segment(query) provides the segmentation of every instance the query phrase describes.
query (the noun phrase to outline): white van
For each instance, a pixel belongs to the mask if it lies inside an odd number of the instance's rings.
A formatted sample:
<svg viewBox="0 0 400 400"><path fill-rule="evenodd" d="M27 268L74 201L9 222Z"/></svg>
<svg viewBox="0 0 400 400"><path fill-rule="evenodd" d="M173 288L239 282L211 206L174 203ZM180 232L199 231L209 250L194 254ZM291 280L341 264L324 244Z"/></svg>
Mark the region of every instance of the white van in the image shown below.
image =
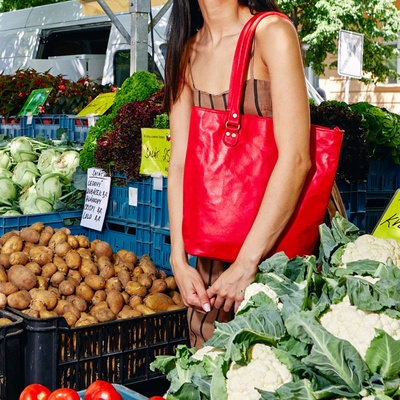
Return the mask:
<svg viewBox="0 0 400 400"><path fill-rule="evenodd" d="M0 73L7 74L13 74L19 69L26 69L30 67L39 72L49 71L52 75L64 75L66 79L75 80L87 76L94 80L105 84L112 83L120 86L124 79L130 75L130 44L119 31L106 14L87 15L83 10L83 6L78 0L73 0L59 3L3 13L0 13ZM165 34L169 11L167 11L153 29L148 38L149 71L156 72L162 79L164 75ZM130 35L131 29L131 15L128 11L114 14ZM153 7L150 16L154 18L162 6Z"/></svg>

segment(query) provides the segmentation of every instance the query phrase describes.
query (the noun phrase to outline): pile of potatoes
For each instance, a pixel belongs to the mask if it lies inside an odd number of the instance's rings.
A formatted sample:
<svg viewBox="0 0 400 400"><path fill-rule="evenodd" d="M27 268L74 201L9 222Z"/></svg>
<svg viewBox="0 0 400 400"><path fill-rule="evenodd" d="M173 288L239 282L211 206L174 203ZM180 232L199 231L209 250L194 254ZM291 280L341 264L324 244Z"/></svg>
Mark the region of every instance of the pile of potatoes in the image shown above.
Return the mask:
<svg viewBox="0 0 400 400"><path fill-rule="evenodd" d="M130 318L184 308L174 277L157 268L149 256L144 255L139 258L132 251L122 250L114 253L109 243L98 239L91 241L84 235L72 235L67 227L56 229L39 222L28 227L8 232L0 237L0 308L11 307L35 318L63 316L70 327L82 326L124 318Z"/></svg>

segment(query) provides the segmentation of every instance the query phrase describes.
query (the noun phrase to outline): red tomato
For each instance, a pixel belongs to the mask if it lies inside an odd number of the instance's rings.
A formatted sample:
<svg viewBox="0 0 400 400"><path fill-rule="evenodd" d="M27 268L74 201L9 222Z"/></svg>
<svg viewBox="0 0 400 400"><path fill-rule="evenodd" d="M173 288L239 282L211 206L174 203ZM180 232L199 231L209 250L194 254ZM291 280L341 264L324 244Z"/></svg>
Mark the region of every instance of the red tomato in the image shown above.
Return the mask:
<svg viewBox="0 0 400 400"><path fill-rule="evenodd" d="M51 392L46 386L39 384L30 384L22 391L20 395L19 400L47 400Z"/></svg>
<svg viewBox="0 0 400 400"><path fill-rule="evenodd" d="M74 390L70 388L61 388L52 392L50 396L49 395L48 400L80 400L80 397L78 393Z"/></svg>
<svg viewBox="0 0 400 400"><path fill-rule="evenodd" d="M112 384L106 381L101 380L97 380L91 384L87 389L84 396L84 400L122 400L122 397L117 391Z"/></svg>
<svg viewBox="0 0 400 400"><path fill-rule="evenodd" d="M150 400L165 400L165 398L161 396L153 396L148 399Z"/></svg>

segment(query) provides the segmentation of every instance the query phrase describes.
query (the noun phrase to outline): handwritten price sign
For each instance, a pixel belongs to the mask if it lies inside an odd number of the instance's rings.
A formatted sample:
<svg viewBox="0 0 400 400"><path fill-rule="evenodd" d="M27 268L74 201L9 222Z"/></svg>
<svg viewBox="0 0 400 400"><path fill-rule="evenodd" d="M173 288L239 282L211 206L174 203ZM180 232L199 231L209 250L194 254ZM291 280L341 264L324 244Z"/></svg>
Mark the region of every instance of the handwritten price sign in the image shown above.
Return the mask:
<svg viewBox="0 0 400 400"><path fill-rule="evenodd" d="M389 239L390 238L395 239L400 241L400 190L398 189L392 198L389 204L379 220L372 234L377 237Z"/></svg>

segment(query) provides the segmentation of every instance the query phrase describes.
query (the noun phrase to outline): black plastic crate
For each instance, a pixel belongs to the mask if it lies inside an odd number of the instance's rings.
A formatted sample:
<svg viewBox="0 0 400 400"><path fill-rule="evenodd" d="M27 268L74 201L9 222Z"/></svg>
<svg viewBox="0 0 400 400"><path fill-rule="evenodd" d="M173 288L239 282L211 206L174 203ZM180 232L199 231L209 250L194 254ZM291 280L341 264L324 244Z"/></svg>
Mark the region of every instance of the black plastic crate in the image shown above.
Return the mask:
<svg viewBox="0 0 400 400"><path fill-rule="evenodd" d="M179 344L188 344L187 309L174 311L127 319L123 319L80 327L70 328L63 317L40 319L30 317L16 310L11 310L17 315L23 318L24 326L24 341L23 346L24 368L24 385L35 383L40 383L54 390L59 387L70 387L76 390L83 390L96 380L100 379L130 387L138 383L164 377L159 371L152 372L149 367L151 362L159 355L174 355Z"/></svg>
<svg viewBox="0 0 400 400"><path fill-rule="evenodd" d="M23 376L21 376L21 372L23 369L22 346L23 332L23 322L22 318L4 310L0 310L0 317L8 318L14 323L0 326L0 400L9 400L18 399L20 394L24 387Z"/></svg>

